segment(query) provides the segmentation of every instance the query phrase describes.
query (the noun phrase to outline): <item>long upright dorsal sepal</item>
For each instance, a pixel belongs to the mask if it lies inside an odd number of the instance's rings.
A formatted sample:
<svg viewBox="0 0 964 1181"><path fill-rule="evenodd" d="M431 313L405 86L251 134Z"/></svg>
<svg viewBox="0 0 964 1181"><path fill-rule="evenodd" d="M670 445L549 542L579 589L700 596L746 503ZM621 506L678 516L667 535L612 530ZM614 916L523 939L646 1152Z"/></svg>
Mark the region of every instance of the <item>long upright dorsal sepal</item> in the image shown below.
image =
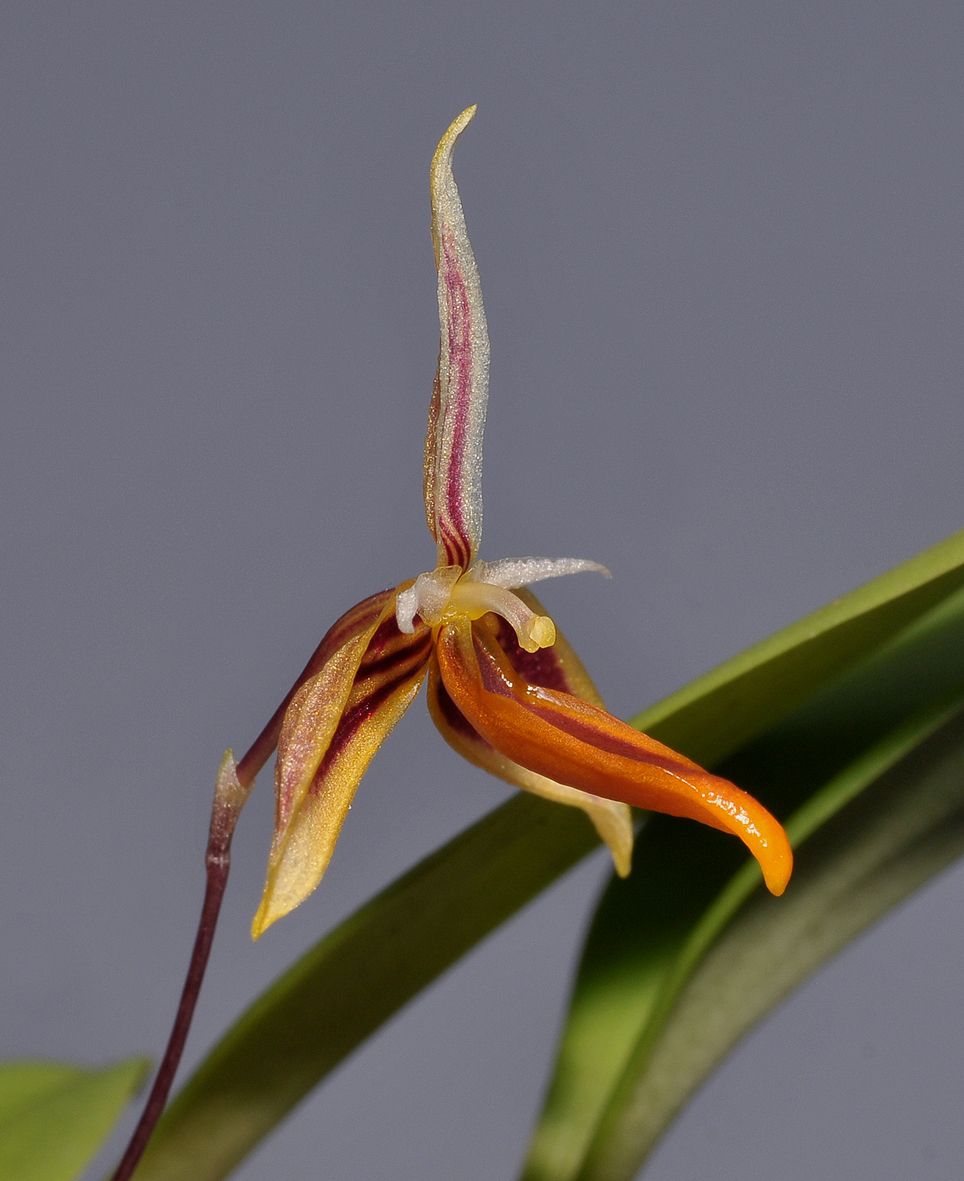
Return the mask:
<svg viewBox="0 0 964 1181"><path fill-rule="evenodd" d="M482 529L482 441L488 393L489 344L478 271L466 230L463 212L451 165L455 143L476 112L475 105L464 111L450 126L436 150L431 169L432 232L437 270L441 339L438 368L426 440L424 487L427 519L438 546L439 565L469 567L477 555Z"/></svg>

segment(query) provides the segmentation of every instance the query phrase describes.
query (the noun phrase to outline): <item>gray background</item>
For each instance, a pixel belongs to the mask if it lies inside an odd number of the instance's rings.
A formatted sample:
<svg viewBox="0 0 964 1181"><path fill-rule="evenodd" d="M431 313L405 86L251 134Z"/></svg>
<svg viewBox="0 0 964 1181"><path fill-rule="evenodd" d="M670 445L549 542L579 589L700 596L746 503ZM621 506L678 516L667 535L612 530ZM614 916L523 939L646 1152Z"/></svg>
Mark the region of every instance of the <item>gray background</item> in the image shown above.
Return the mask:
<svg viewBox="0 0 964 1181"><path fill-rule="evenodd" d="M249 743L326 627L355 600L434 564L420 504L420 455L438 335L426 189L429 156L451 117L476 100L481 111L459 147L456 168L486 293L493 359L486 469L486 557L534 553L587 556L611 565L615 580L565 579L544 595L617 713L631 713L740 649L962 526L962 6L958 3L447 3L6 3L0 31L2 662L2 1053L98 1061L163 1045L196 920L209 793L223 747ZM950 871L816 977L740 1048L671 1130L645 1178L948 1178L964 1169L963 870ZM582 929L607 867L598 855L467 959L344 1066L240 1172L242 1178L486 1181L512 1177L536 1112ZM266 776L239 828L233 877L188 1060L304 947L415 860L506 796L501 785L462 763L437 738L419 701L370 770L322 890L255 947L247 938L269 844L271 800Z"/></svg>

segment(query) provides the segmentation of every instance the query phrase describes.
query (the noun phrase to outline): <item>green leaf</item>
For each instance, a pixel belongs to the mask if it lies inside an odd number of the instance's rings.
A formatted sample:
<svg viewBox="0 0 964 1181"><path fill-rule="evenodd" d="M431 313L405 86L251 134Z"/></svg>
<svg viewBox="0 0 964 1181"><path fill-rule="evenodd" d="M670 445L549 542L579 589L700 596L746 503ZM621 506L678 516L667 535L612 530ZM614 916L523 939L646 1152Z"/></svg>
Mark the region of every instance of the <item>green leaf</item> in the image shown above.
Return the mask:
<svg viewBox="0 0 964 1181"><path fill-rule="evenodd" d="M0 1063L0 1177L20 1181L70 1181L81 1173L107 1137L128 1102L141 1085L149 1068L149 1061L139 1057L99 1069L88 1069L65 1063L44 1061L16 1061Z"/></svg>
<svg viewBox="0 0 964 1181"><path fill-rule="evenodd" d="M680 988L663 1023L655 1020L637 1041L577 1176L580 1181L632 1181L652 1147L687 1098L741 1036L821 964L884 913L964 853L964 716L960 714L880 777L801 847L794 887L781 903L758 888L741 908L750 874L735 879L693 934L684 956L697 964ZM860 767L828 786L826 796L859 790Z"/></svg>
<svg viewBox="0 0 964 1181"><path fill-rule="evenodd" d="M742 923L746 899L758 895L759 871L713 833L654 816L637 846L637 868L627 883L612 883L601 903L588 938L547 1101L523 1174L527 1181L584 1181L607 1163L599 1178L630 1178L685 1098L746 1028L739 1005L722 1012L703 995L701 1014L685 1008L683 998L704 979L703 958L719 938L724 946ZM836 814L862 791L875 801L895 773L888 770L903 758L900 782L909 809L918 801L911 752L964 703L964 592L957 592L718 768L786 817L788 834L800 853L785 899L762 903L776 944L802 899L810 921L820 921L814 908L826 902L832 937L808 945L817 959L785 958L799 971L790 981L768 968L754 988L741 976L738 989L757 1004L754 1021L847 939L902 896L885 885L879 890L880 910L868 909L863 894L806 893L810 860L834 832L841 874L877 825L873 804ZM900 889L911 890L946 864L944 846L924 865L909 844L907 853L920 876L906 874L899 858L890 866ZM915 826L898 817L894 837L915 835ZM667 1072L664 1049L667 1045L677 1070ZM742 947L740 965L757 962ZM964 802L964 776L953 787ZM713 981L721 996L727 996L727 982ZM771 935L755 927L762 948ZM680 1038L693 1048L689 1056L680 1051Z"/></svg>
<svg viewBox="0 0 964 1181"><path fill-rule="evenodd" d="M216 1181L224 1176L338 1063L420 990L598 844L583 815L522 794L513 799L414 868L319 943L248 1010L207 1057L165 1115L137 1173L138 1181ZM964 532L737 657L642 716L652 733L694 757L718 759L743 747L824 687L901 633L964 585ZM712 882L711 899L742 862L742 846L723 840L692 864L696 873L712 877L717 861L723 868ZM674 864L658 841L647 839L654 822L645 831L632 880L652 882L660 865L671 871ZM685 823L687 853L700 853L709 830ZM677 918L685 930L704 912L705 902Z"/></svg>
<svg viewBox="0 0 964 1181"><path fill-rule="evenodd" d="M964 530L755 645L633 718L632 724L704 765L714 765L757 735L762 734L802 702L878 648L964 585Z"/></svg>
<svg viewBox="0 0 964 1181"><path fill-rule="evenodd" d="M307 1092L379 1026L462 955L597 845L598 839L582 814L522 793L444 846L376 897L306 954L263 995L212 1051L166 1113L137 1172L137 1181L209 1181L223 1177L268 1133Z"/></svg>

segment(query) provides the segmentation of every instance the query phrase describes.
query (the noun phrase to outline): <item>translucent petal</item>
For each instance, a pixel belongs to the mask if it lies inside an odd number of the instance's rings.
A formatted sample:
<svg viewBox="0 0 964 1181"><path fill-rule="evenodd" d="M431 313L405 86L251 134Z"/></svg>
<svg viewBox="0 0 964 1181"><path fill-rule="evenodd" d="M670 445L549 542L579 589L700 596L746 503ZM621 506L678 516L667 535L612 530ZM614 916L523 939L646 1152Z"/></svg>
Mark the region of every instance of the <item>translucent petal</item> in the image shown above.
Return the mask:
<svg viewBox="0 0 964 1181"><path fill-rule="evenodd" d="M493 562L477 561L465 575L464 580L486 583L507 589L516 589L535 582L586 571L598 572L609 579L611 572L604 566L591 560L568 558L557 559L533 557L501 559Z"/></svg>
<svg viewBox="0 0 964 1181"><path fill-rule="evenodd" d="M452 596L452 592L462 573L460 566L440 568L418 576L412 585L398 594L396 606L396 618L400 631L410 635L414 630L415 615L420 615L423 621L431 626L439 622Z"/></svg>

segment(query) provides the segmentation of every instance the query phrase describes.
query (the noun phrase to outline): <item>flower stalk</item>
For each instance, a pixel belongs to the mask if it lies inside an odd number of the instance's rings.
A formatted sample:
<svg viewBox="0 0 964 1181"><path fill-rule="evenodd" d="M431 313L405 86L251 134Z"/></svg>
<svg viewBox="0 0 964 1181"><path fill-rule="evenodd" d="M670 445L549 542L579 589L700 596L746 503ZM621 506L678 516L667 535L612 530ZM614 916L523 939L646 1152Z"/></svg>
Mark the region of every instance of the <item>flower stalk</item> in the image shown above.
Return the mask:
<svg viewBox="0 0 964 1181"><path fill-rule="evenodd" d="M240 761L235 764L231 750L226 751L217 777L205 856L206 884L197 931L179 1003L167 1045L142 1113L111 1181L129 1181L141 1159L165 1107L182 1057L206 971L230 870L231 846L236 825L260 771L276 749L282 722L293 697L302 684L317 672L324 661L325 643L323 639L285 698Z"/></svg>
<svg viewBox="0 0 964 1181"><path fill-rule="evenodd" d="M179 1004L167 1046L143 1112L111 1181L128 1181L138 1164L166 1104L185 1046L206 970L230 869L230 850L236 824L254 782L254 775L248 773L246 786L240 781L231 750L225 756L219 771L205 856L206 884L200 919Z"/></svg>

